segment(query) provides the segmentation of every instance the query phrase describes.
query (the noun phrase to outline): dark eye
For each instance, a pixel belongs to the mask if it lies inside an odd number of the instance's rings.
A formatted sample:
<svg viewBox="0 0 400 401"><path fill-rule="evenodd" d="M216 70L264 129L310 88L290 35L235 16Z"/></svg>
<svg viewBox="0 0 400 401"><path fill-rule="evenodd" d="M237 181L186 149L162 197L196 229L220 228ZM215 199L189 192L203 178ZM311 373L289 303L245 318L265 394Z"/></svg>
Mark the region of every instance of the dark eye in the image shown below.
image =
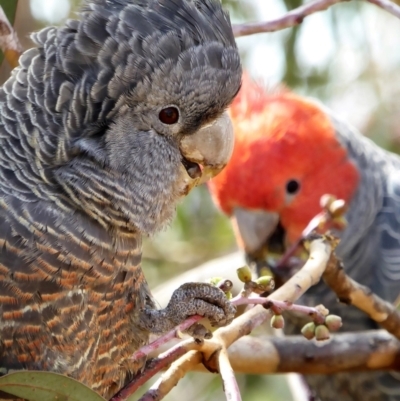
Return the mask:
<svg viewBox="0 0 400 401"><path fill-rule="evenodd" d="M288 194L294 194L298 192L300 188L300 184L297 180L293 179L291 180L289 180L286 185L286 190Z"/></svg>
<svg viewBox="0 0 400 401"><path fill-rule="evenodd" d="M179 112L177 108L175 107L168 107L166 108L161 110L159 114L159 118L162 123L167 124L169 125L174 124L178 121L179 117Z"/></svg>

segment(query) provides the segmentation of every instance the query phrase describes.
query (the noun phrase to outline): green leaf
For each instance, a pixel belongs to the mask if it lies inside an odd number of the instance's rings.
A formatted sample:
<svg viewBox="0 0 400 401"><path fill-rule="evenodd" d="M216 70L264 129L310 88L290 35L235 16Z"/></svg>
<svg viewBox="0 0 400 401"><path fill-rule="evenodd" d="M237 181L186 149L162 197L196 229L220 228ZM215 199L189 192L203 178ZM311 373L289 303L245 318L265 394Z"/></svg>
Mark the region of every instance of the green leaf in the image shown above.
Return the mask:
<svg viewBox="0 0 400 401"><path fill-rule="evenodd" d="M20 371L22 372L11 373L0 378L0 390L25 399L31 401L105 401L105 399L85 385L73 379L57 373L32 371Z"/></svg>

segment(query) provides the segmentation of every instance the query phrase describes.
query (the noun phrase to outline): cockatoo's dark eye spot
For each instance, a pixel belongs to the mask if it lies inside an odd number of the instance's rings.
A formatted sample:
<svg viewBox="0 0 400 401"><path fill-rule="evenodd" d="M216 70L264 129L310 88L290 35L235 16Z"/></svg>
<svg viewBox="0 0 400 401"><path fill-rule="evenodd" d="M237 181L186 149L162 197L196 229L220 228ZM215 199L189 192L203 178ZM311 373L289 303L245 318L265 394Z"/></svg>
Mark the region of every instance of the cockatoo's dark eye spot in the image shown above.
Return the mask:
<svg viewBox="0 0 400 401"><path fill-rule="evenodd" d="M300 188L300 184L297 180L293 179L291 180L289 180L286 185L286 190L288 194L294 194L298 192Z"/></svg>
<svg viewBox="0 0 400 401"><path fill-rule="evenodd" d="M168 107L166 108L161 110L159 114L159 118L162 123L169 125L175 124L178 121L179 117L179 110L175 107Z"/></svg>

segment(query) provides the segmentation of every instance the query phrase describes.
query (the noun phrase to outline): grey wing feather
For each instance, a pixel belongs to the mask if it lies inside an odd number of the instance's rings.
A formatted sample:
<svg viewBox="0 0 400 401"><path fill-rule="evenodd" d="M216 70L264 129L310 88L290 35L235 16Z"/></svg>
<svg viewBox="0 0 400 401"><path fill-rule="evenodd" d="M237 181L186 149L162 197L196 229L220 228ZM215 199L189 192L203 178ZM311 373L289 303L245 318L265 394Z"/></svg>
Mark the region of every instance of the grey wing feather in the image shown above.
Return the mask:
<svg viewBox="0 0 400 401"><path fill-rule="evenodd" d="M384 299L390 302L394 302L400 294L400 174L398 168L393 167L393 172L388 176L386 192L383 201L382 208L377 219L377 229L379 237L379 248L380 253L379 264L374 270L374 280L372 284L372 290Z"/></svg>

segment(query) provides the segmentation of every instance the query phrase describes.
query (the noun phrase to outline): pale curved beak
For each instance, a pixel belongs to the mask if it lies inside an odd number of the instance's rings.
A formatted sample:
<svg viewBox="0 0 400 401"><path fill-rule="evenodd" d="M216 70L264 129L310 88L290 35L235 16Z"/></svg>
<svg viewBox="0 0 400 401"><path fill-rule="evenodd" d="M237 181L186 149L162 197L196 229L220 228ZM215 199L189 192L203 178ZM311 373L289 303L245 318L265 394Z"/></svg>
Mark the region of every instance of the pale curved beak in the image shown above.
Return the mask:
<svg viewBox="0 0 400 401"><path fill-rule="evenodd" d="M216 176L228 163L232 155L234 144L234 136L233 127L230 118L225 111L218 119L211 124L204 127L194 134L183 137L180 143L180 150L183 157L190 162L200 165L200 169L194 178L196 181L194 185L199 185Z"/></svg>

